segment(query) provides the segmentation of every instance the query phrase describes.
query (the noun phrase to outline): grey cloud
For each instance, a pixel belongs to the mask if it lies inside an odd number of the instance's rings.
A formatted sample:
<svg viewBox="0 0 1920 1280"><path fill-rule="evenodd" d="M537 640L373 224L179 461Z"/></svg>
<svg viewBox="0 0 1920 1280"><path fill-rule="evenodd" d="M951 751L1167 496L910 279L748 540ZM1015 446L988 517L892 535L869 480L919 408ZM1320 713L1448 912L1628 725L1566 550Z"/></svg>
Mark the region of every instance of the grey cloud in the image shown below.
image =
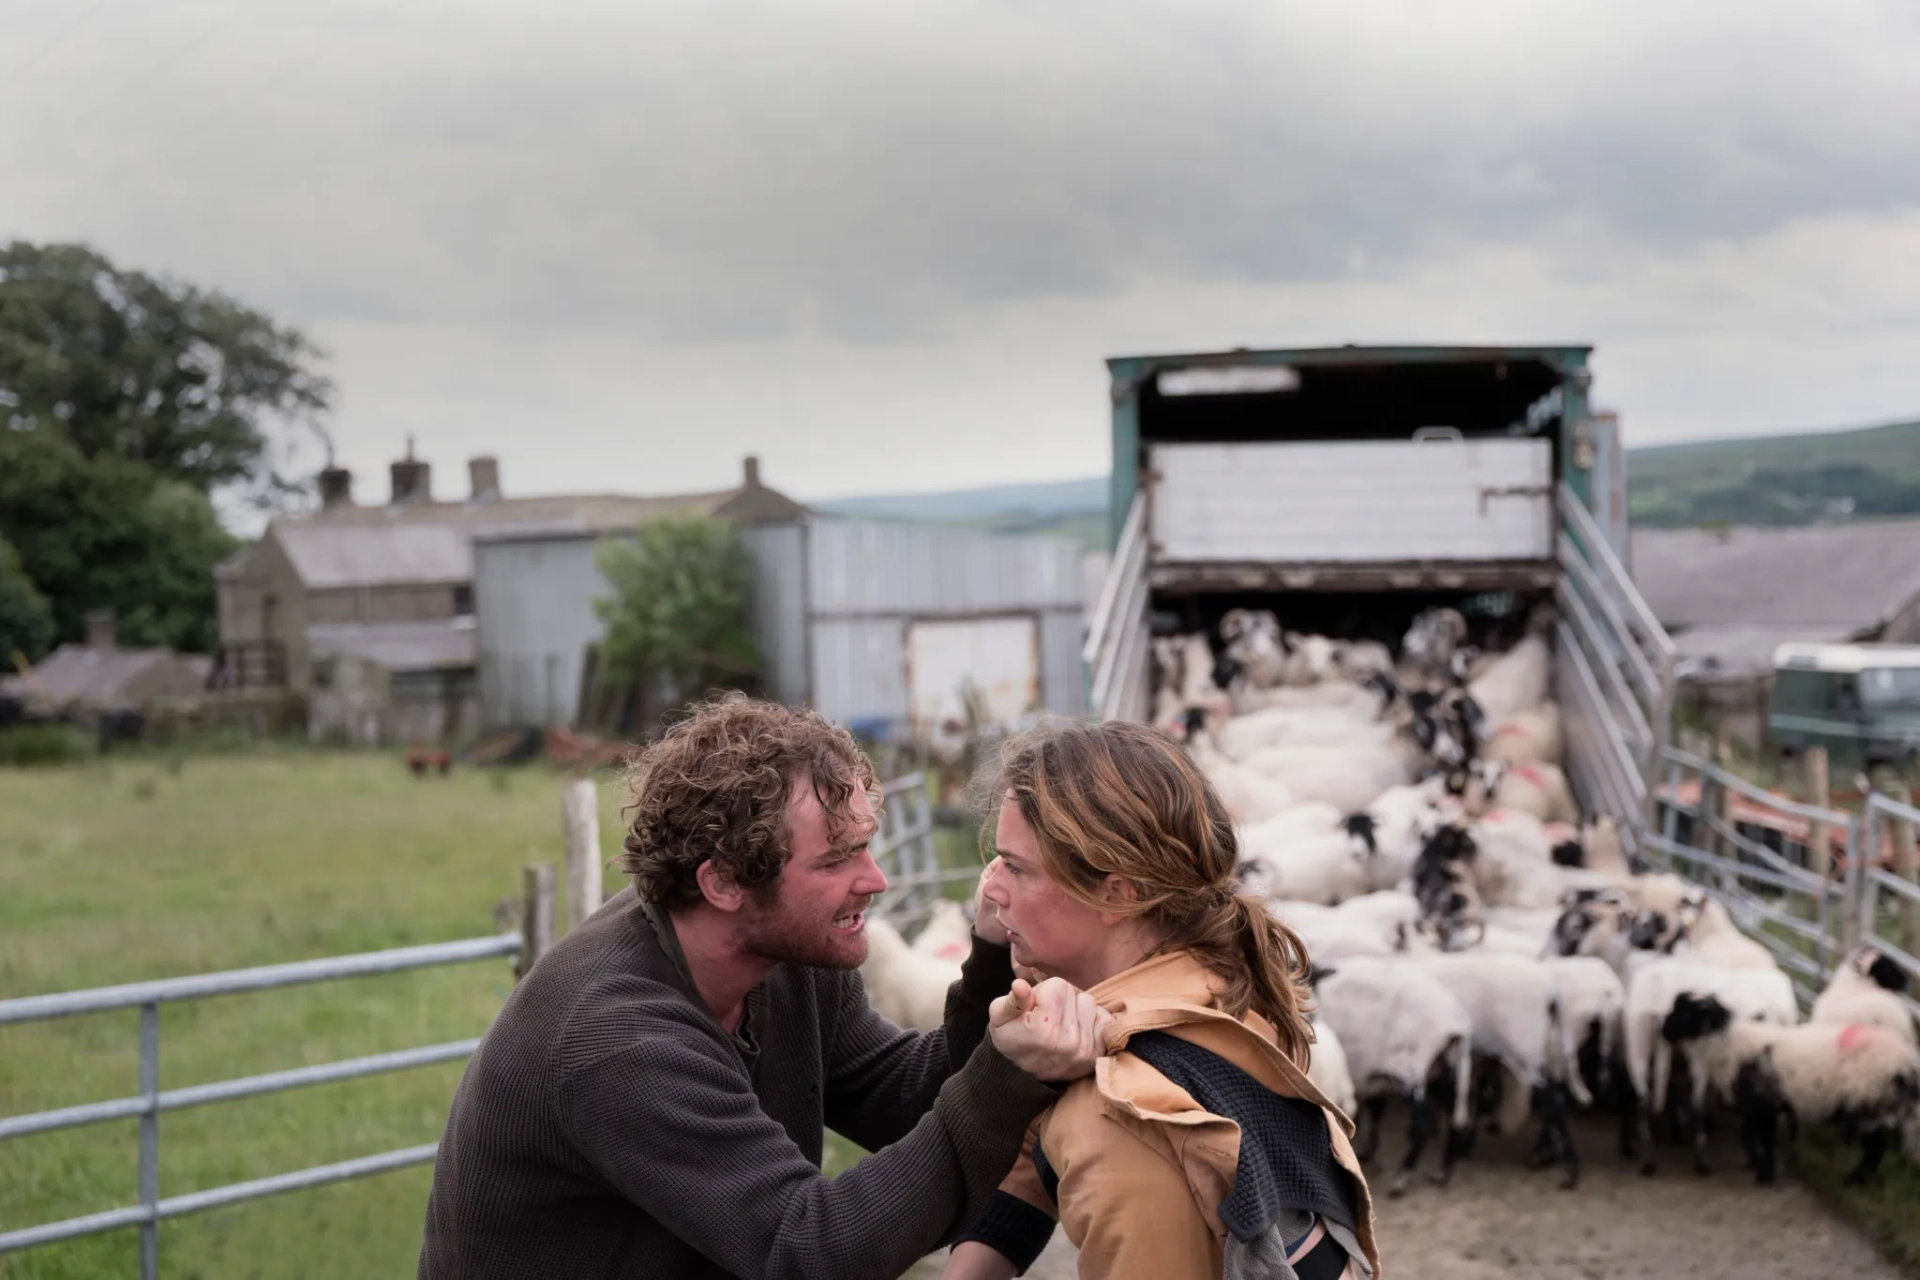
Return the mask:
<svg viewBox="0 0 1920 1280"><path fill-rule="evenodd" d="M112 227L149 241L213 230L256 287L314 316L627 330L647 341L755 340L807 332L878 343L950 334L974 306L1045 296L1109 297L1144 277L1291 282L1386 274L1478 244L1566 245L1573 270L1594 240L1666 250L1766 234L1798 218L1920 204L1920 87L1893 69L1920 61L1920 30L1898 4L1763 7L1749 3L1573 7L1559 23L1524 5L1286 7L1270 15L1239 4L1166 0L1138 5L704 6L639 12L613 5L546 11L482 4L392 12L316 2L277 18L258 9L197 8L211 33L183 76L142 70L138 31L64 55L111 84L151 74L167 98L128 92L91 124L118 142L91 181L126 194ZM86 145L53 108L44 139L10 139L34 179L66 172ZM211 209L205 187L237 183L230 201Z"/></svg>

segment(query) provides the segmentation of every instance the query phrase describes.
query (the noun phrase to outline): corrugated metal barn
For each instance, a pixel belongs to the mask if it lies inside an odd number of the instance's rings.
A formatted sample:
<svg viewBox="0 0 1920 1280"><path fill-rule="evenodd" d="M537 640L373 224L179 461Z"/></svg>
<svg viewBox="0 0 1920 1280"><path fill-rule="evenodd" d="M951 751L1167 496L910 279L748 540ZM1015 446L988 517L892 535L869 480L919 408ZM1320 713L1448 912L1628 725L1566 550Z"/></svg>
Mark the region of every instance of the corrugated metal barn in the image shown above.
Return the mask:
<svg viewBox="0 0 1920 1280"><path fill-rule="evenodd" d="M992 536L911 523L812 516L747 526L742 535L757 567L751 621L770 697L813 706L836 721L871 733L931 732L963 715L962 690L970 686L994 719L1007 720L1036 709L1075 715L1084 710L1082 562L1077 545L1052 538ZM603 633L592 602L609 591L593 560L599 537L582 533L499 532L475 538L474 574L483 714L488 724L569 724L578 720L588 651Z"/></svg>

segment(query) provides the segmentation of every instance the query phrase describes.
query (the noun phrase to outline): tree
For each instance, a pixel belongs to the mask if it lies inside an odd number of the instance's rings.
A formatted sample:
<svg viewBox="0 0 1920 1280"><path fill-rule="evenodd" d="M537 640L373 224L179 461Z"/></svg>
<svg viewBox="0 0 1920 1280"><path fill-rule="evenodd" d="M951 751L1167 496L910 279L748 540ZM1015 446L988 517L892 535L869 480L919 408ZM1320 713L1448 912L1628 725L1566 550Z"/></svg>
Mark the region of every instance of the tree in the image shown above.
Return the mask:
<svg viewBox="0 0 1920 1280"><path fill-rule="evenodd" d="M293 457L298 435L284 431L270 438L266 424L305 425L324 444L320 416L331 406L332 384L313 369L320 353L303 335L220 293L121 269L85 245L14 242L0 249L0 427L59 432L88 460L110 455L142 464L162 478L184 482L205 493L218 486L242 484L260 505L279 505L303 487L282 472Z"/></svg>
<svg viewBox="0 0 1920 1280"><path fill-rule="evenodd" d="M241 544L220 525L207 495L185 481L160 478L146 465L108 452L91 458L58 432L35 428L0 429L0 538L12 544L26 579L46 597L58 637L77 640L84 632L84 613L99 606L114 610L118 637L129 645L156 645L196 651L210 650L217 638L214 567Z"/></svg>
<svg viewBox="0 0 1920 1280"><path fill-rule="evenodd" d="M47 601L24 572L17 551L0 537L0 676L11 673L14 653L19 653L28 661L37 661L50 647L55 629L52 611Z"/></svg>
<svg viewBox="0 0 1920 1280"><path fill-rule="evenodd" d="M708 516L663 516L641 525L633 538L607 541L596 556L613 594L595 601L595 610L608 626L600 657L606 674L638 685L644 698L660 689L671 706L717 686L736 686L757 671L760 657L747 632L745 610L752 585L753 563L734 526Z"/></svg>

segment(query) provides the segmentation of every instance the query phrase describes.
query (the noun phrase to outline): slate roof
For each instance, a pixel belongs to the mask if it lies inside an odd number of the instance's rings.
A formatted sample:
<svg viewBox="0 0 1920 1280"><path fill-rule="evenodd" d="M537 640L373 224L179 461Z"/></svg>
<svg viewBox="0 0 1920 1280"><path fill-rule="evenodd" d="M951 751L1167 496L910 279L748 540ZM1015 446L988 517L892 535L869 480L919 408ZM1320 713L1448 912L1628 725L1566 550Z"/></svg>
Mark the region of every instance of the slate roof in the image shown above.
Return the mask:
<svg viewBox="0 0 1920 1280"><path fill-rule="evenodd" d="M1643 530L1632 534L1632 567L1635 581L1662 624L1670 630L1693 627L1810 627L1856 634L1878 628L1920 592L1920 521L1888 521L1794 528L1738 528L1721 532L1702 530Z"/></svg>
<svg viewBox="0 0 1920 1280"><path fill-rule="evenodd" d="M166 648L96 648L77 643L62 644L33 668L32 676L13 675L0 680L0 693L61 706L68 703L111 704L122 700L133 683L161 663L182 666L179 678L204 684L212 662L206 655L179 655Z"/></svg>
<svg viewBox="0 0 1920 1280"><path fill-rule="evenodd" d="M276 522L270 535L276 539L306 587L316 589L407 584L450 584L470 581L474 572L469 531L453 524L401 523L381 525L336 522L329 519Z"/></svg>
<svg viewBox="0 0 1920 1280"><path fill-rule="evenodd" d="M793 518L806 514L806 507L769 488L757 485L703 493L652 496L574 495L337 508L311 515L272 521L266 536L277 539L307 589L470 582L473 575L471 544L475 537L525 532L594 534L630 528L647 519L671 512L701 512L747 521ZM220 571L231 576L242 566L238 557Z"/></svg>
<svg viewBox="0 0 1920 1280"><path fill-rule="evenodd" d="M477 638L472 618L423 621L361 624L314 624L307 629L308 646L315 655L348 655L372 661L391 671L426 670L475 666L477 659Z"/></svg>

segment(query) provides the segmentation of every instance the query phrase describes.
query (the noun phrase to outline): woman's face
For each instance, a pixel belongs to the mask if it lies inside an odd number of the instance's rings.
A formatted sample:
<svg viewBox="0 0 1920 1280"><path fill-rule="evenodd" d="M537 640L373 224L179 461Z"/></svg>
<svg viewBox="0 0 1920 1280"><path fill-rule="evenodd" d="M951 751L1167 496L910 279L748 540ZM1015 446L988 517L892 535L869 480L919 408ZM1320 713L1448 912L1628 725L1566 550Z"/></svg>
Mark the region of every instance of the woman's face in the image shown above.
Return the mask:
<svg viewBox="0 0 1920 1280"><path fill-rule="evenodd" d="M981 893L997 907L1000 920L1007 930L1014 963L1060 977L1085 990L1109 976L1101 970L1111 940L1113 918L1072 898L1046 871L1034 832L1009 794L1000 809L996 838L998 856L987 870Z"/></svg>

